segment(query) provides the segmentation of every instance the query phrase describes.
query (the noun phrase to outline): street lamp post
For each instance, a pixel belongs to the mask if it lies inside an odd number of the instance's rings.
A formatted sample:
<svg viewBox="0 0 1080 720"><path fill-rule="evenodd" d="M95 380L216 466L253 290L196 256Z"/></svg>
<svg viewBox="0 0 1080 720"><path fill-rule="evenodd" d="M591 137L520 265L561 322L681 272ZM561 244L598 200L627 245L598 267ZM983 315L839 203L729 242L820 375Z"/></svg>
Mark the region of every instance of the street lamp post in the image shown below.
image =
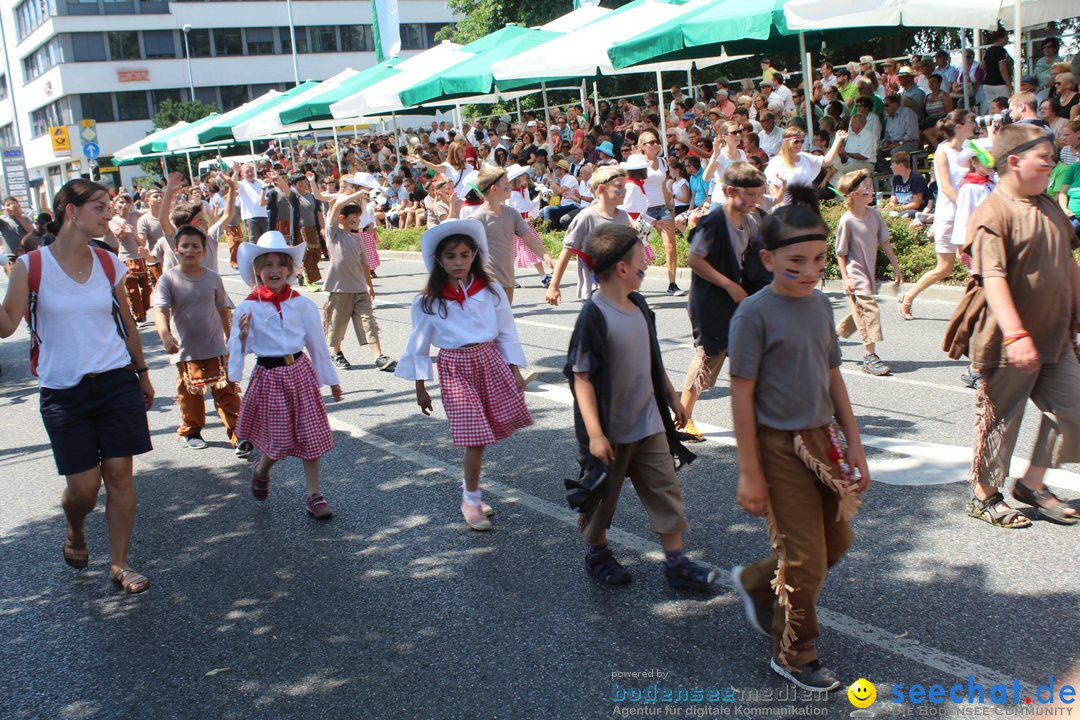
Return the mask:
<svg viewBox="0 0 1080 720"><path fill-rule="evenodd" d="M295 85L300 86L300 78L298 62L298 54L296 38L296 31L293 19L292 4L291 0L286 0L286 5L290 38L291 52L293 64Z"/></svg>
<svg viewBox="0 0 1080 720"><path fill-rule="evenodd" d="M190 100L194 102L195 98L189 41L188 35L192 28L191 24L183 24L182 29L184 38L185 52L190 94Z"/></svg>

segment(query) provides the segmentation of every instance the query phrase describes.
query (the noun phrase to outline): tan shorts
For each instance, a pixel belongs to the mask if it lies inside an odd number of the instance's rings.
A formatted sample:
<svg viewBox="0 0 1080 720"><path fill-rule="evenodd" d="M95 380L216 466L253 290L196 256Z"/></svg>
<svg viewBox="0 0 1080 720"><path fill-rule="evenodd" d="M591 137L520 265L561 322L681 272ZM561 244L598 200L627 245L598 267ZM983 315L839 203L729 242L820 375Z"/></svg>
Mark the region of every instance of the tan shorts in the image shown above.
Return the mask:
<svg viewBox="0 0 1080 720"><path fill-rule="evenodd" d="M679 484L675 475L674 462L665 433L661 432L634 443L613 445L614 460L609 468L608 493L600 503L588 516L582 534L586 542L598 545L606 530L610 527L625 477L629 477L650 519L651 528L657 535L684 531L689 527L684 516L684 505Z"/></svg>
<svg viewBox="0 0 1080 720"><path fill-rule="evenodd" d="M858 330L861 341L865 344L874 343L883 340L880 319L880 311L874 296L865 296L847 295L850 311L838 324L836 330L838 335L842 338L848 338Z"/></svg>
<svg viewBox="0 0 1080 720"><path fill-rule="evenodd" d="M707 356L702 346L696 346L695 354L684 380L683 391L693 391L700 393L707 389L714 387L727 355L727 351L722 351L714 356Z"/></svg>
<svg viewBox="0 0 1080 720"><path fill-rule="evenodd" d="M324 307L324 329L330 348L339 348L350 321L353 325L359 344L364 345L379 341L377 323L374 316L371 301L367 293L354 293L332 292Z"/></svg>

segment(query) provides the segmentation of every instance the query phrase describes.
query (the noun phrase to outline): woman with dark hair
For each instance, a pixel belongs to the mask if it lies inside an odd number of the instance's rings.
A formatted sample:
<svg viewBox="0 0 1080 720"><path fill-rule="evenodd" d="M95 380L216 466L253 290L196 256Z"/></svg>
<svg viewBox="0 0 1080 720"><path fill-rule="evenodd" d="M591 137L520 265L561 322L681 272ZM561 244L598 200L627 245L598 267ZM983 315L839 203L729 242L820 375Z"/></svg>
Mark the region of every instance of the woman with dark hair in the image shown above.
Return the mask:
<svg viewBox="0 0 1080 720"><path fill-rule="evenodd" d="M109 577L129 594L147 590L150 581L128 566L128 551L137 508L133 477L133 456L152 450L146 414L154 398L139 336L124 292L127 267L112 254L90 247L90 240L104 236L109 218L109 195L105 187L81 178L67 182L56 194L49 231L56 239L39 250L20 257L14 268L0 314L0 337L13 335L29 305L32 336L31 366L36 358L40 390L40 410L59 472L67 478L61 501L68 525L62 554L66 563L79 570L88 566L89 554L85 537L85 518L95 507L103 480L107 491L106 517L110 556Z"/></svg>

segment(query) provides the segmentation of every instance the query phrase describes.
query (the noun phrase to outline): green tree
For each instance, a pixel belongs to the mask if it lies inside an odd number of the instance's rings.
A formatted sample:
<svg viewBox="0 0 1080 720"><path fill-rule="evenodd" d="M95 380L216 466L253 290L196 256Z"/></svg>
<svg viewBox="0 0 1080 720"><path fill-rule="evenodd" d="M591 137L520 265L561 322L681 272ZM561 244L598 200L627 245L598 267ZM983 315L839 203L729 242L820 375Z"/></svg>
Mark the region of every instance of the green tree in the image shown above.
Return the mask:
<svg viewBox="0 0 1080 720"><path fill-rule="evenodd" d="M179 122L193 122L203 118L215 112L219 112L219 108L199 101L187 102L178 102L172 99L165 99L159 106L156 114L153 119L154 131L170 127ZM181 172L187 174L188 166L187 157L181 156L166 159L167 172ZM140 167L149 174L162 174L161 159L154 159L141 162ZM196 169L199 162L213 157L214 153L203 153L191 156L191 167Z"/></svg>

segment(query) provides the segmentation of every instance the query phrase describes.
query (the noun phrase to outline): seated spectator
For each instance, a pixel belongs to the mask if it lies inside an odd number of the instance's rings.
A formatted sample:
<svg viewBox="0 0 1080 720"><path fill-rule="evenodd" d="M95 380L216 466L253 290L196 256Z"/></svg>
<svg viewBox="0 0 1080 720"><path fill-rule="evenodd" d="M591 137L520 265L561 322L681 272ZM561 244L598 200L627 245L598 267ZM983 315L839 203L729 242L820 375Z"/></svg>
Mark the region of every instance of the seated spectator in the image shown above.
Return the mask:
<svg viewBox="0 0 1080 720"><path fill-rule="evenodd" d="M891 183L892 187L892 193L884 210L902 217L911 218L925 207L930 197L929 189L926 180L919 172L913 169L910 154L903 151L893 152L890 161L890 168L893 174Z"/></svg>

